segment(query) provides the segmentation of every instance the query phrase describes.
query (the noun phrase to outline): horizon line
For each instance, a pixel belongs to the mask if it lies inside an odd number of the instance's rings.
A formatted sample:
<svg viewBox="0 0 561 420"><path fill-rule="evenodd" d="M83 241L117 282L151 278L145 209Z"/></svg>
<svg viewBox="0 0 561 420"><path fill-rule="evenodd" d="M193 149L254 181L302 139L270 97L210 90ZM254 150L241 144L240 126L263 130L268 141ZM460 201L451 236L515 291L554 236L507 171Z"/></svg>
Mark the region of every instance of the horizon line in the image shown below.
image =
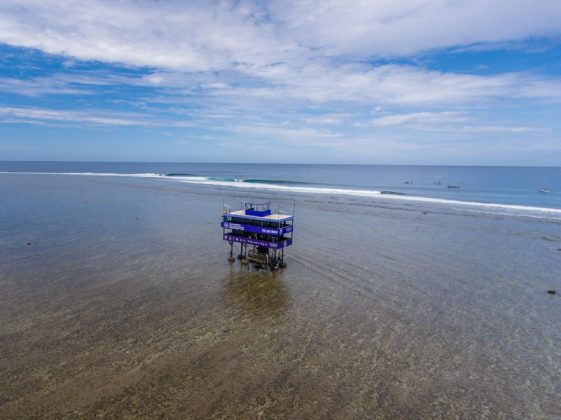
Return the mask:
<svg viewBox="0 0 561 420"><path fill-rule="evenodd" d="M306 165L329 166L388 166L431 167L476 167L533 168L542 168L561 169L561 166L537 165L521 165L505 164L501 165L485 164L410 164L388 163L302 163L280 162L218 162L174 161L139 161L103 160L0 160L0 163L112 163L135 164L209 164L218 165L222 164L241 165Z"/></svg>

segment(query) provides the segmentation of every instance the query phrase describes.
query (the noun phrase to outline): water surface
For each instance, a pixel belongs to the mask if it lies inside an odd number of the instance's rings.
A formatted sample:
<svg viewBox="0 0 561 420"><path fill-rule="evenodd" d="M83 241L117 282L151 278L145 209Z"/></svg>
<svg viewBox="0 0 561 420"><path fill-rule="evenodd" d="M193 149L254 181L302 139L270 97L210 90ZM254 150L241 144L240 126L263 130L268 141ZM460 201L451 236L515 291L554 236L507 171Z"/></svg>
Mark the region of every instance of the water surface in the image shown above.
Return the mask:
<svg viewBox="0 0 561 420"><path fill-rule="evenodd" d="M326 190L332 194L348 191L391 192L437 201L452 200L492 204L500 204L561 209L561 168L444 166L360 165L253 164L166 163L73 162L0 162L0 172L9 171L55 173L132 174L136 176L166 175L168 181L212 184L220 186L236 187L241 195L246 190L274 188L288 194L303 189L306 194L311 191Z"/></svg>
<svg viewBox="0 0 561 420"><path fill-rule="evenodd" d="M320 194L276 194L264 191L247 191L247 197L278 202L288 208L296 202L295 244L287 253L288 268L274 273L251 271L226 261L228 246L221 240L219 221L222 201L236 202L240 197L227 187L165 182L157 179L1 174L0 179L0 320L0 417L159 416L205 417L374 418L436 417L549 418L561 415L561 300L545 291L561 288L561 227L557 219L475 212L436 204Z"/></svg>

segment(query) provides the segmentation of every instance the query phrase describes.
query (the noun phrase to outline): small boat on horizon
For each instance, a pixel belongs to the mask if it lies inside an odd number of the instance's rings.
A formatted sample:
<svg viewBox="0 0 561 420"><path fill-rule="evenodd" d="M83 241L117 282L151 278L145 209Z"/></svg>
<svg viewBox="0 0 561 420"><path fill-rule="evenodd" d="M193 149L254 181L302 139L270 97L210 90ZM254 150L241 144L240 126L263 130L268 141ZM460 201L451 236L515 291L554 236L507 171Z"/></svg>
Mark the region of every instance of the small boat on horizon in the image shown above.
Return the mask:
<svg viewBox="0 0 561 420"><path fill-rule="evenodd" d="M461 187L458 185L448 185L447 188L452 189L458 189Z"/></svg>
<svg viewBox="0 0 561 420"><path fill-rule="evenodd" d="M550 191L551 190L544 188L542 188L538 191L541 193L549 193Z"/></svg>

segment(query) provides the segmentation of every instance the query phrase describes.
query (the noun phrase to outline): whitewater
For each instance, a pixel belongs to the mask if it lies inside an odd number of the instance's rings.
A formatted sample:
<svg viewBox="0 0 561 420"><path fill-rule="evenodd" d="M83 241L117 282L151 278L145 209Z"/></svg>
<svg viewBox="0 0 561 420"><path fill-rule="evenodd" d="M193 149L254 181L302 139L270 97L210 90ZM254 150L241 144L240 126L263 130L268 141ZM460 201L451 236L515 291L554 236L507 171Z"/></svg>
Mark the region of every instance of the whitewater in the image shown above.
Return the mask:
<svg viewBox="0 0 561 420"><path fill-rule="evenodd" d="M522 205L467 201L420 196L376 190L345 188L337 188L326 186L310 186L310 183L278 180L219 178L193 175L188 174L131 173L79 172L4 172L0 174L70 176L107 177L136 178L157 179L168 182L173 182L257 191L281 192L303 194L314 194L336 196L347 196L407 202L417 202L459 207L460 209L495 213L503 215L519 216L540 217L557 220L561 220L561 209Z"/></svg>

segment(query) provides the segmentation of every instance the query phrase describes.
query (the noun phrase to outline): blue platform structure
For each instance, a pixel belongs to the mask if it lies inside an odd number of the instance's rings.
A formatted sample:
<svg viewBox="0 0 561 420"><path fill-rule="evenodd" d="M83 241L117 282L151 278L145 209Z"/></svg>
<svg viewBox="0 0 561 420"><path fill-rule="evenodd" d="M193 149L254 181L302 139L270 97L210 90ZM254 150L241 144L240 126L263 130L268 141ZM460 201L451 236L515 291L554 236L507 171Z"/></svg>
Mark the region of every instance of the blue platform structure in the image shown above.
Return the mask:
<svg viewBox="0 0 561 420"><path fill-rule="evenodd" d="M223 240L228 241L230 245L230 251L229 262L236 261L233 255L235 242L240 244L240 253L238 257L242 263L252 263L257 266L268 267L274 270L286 266L284 259L284 248L292 245L293 237L293 215L273 213L271 209L271 202L259 203L245 202L240 210L232 211L228 208L224 207L221 225L223 232Z"/></svg>

